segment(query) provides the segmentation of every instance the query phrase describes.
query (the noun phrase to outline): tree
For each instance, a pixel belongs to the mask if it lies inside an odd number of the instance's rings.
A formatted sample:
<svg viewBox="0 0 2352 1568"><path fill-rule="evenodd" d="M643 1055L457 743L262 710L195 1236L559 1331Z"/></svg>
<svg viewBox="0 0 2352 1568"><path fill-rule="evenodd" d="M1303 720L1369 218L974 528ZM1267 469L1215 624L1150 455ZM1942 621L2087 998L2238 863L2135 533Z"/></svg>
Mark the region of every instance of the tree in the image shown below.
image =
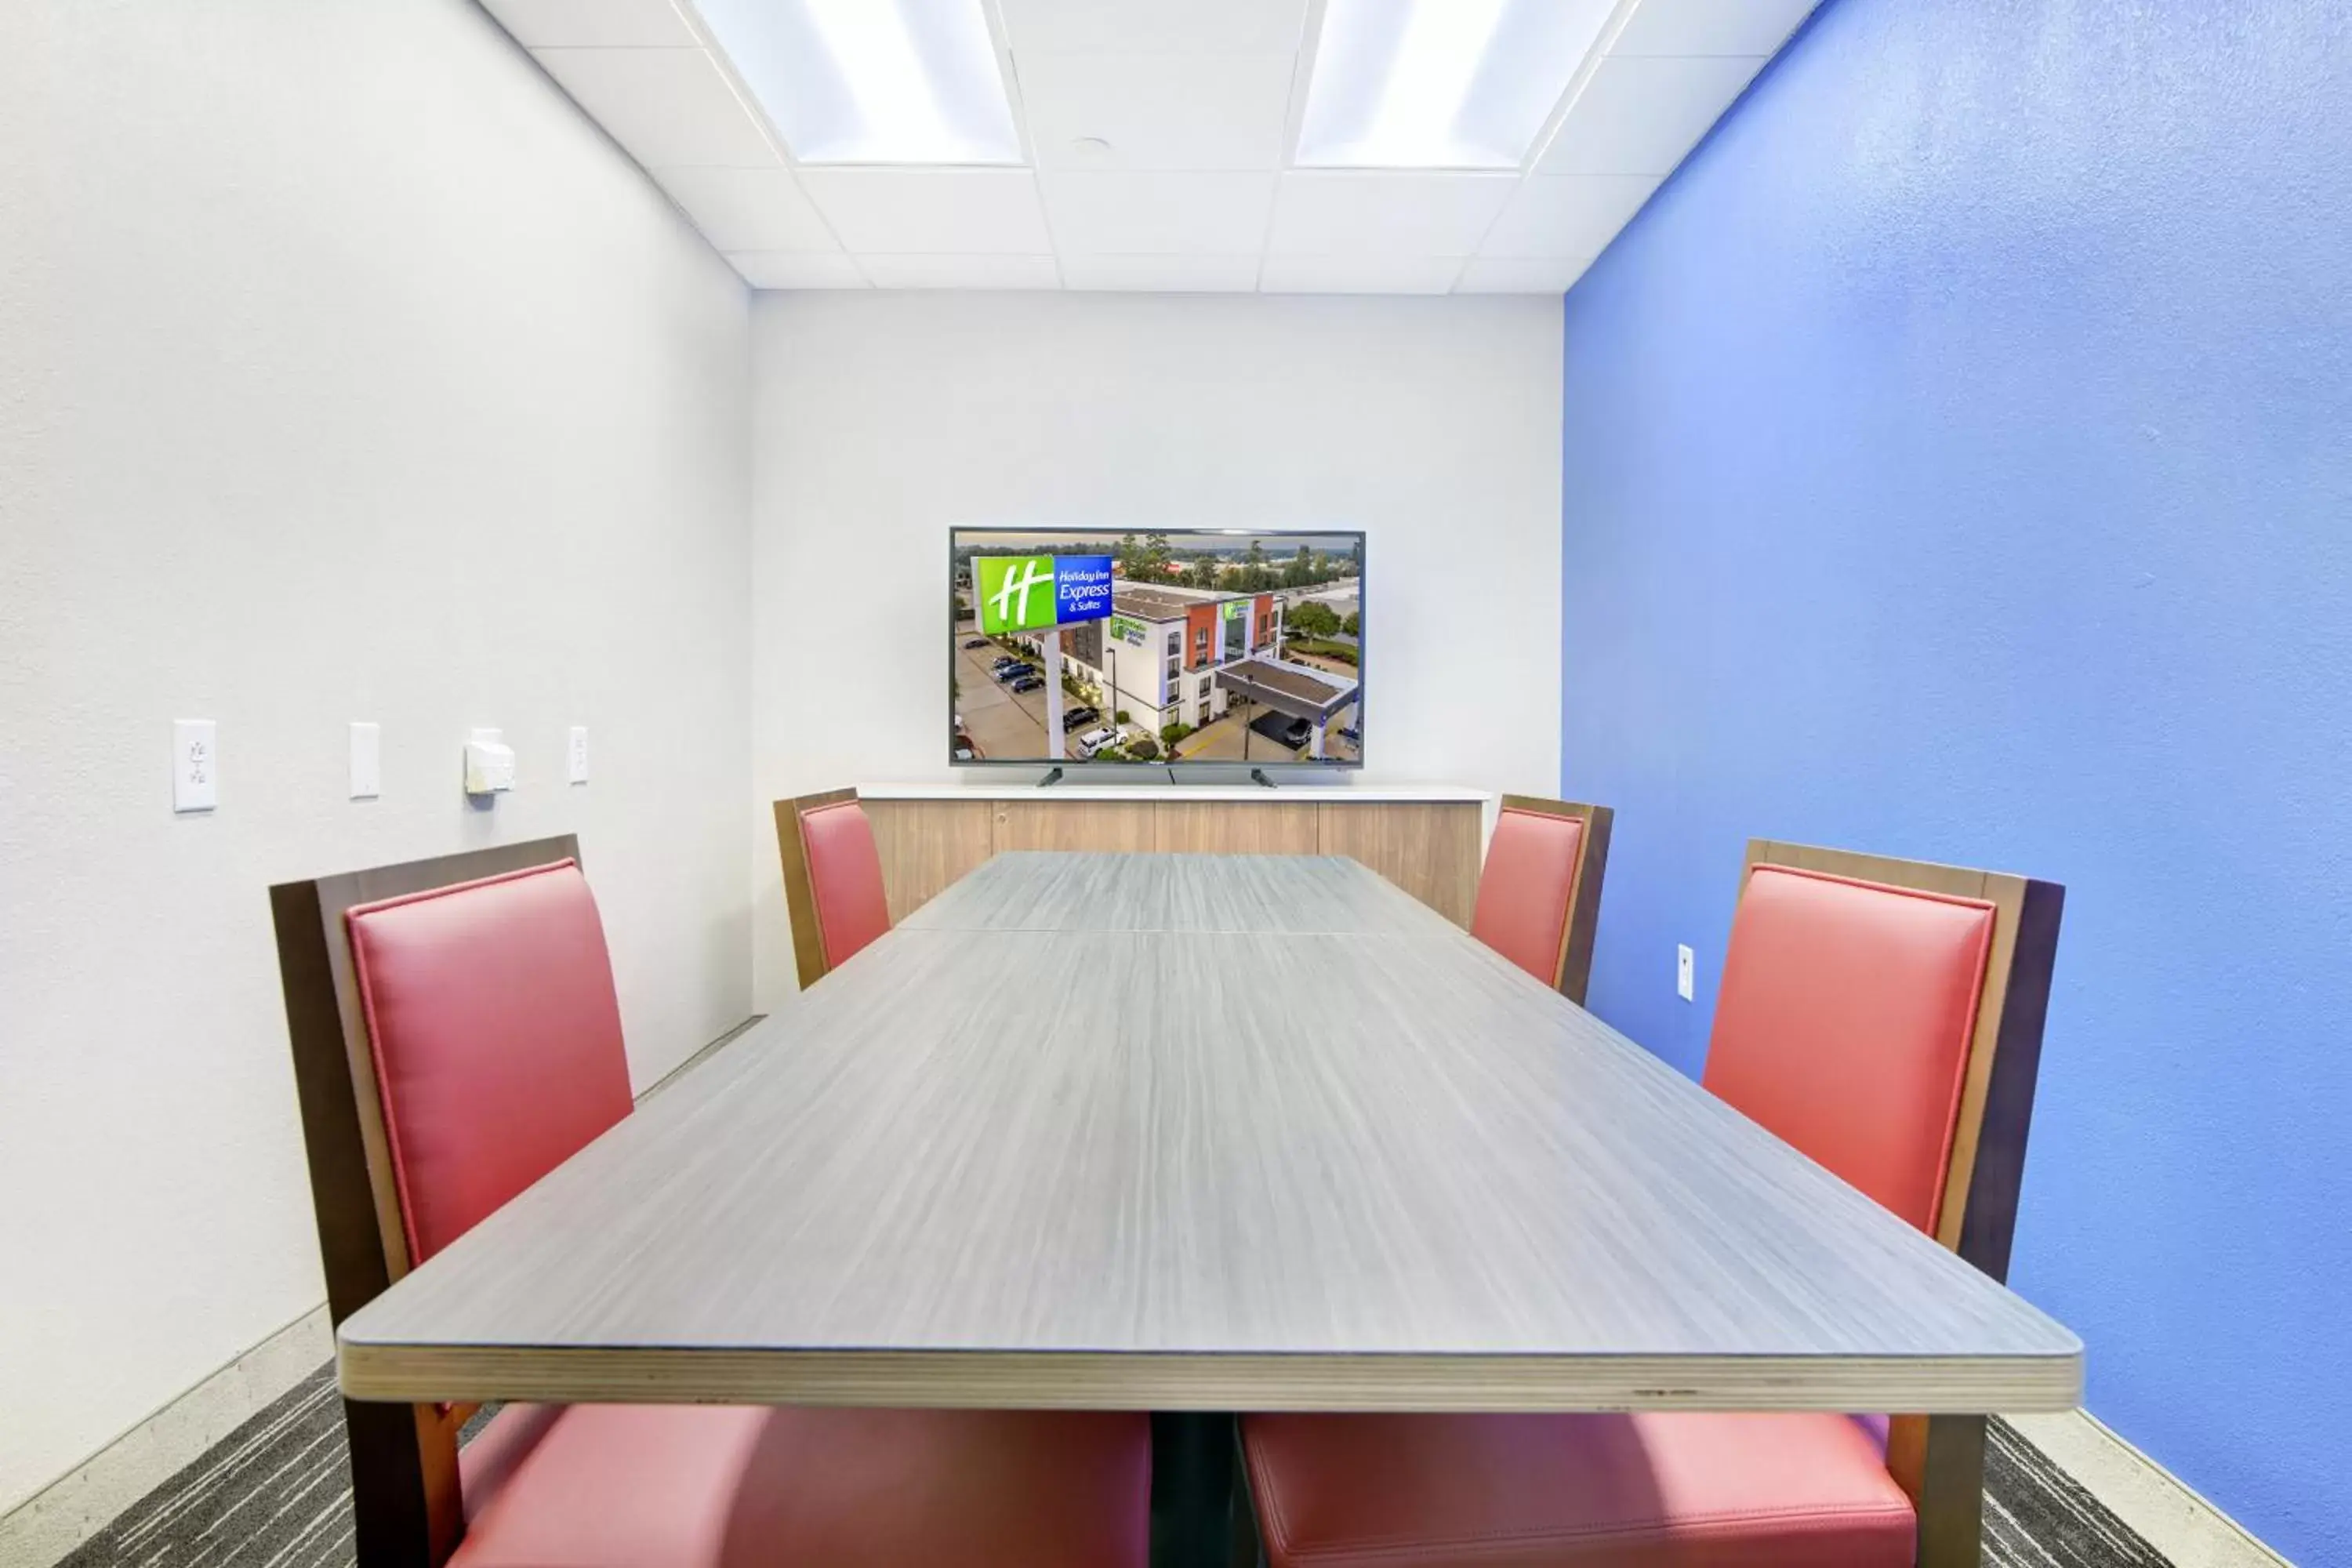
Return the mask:
<svg viewBox="0 0 2352 1568"><path fill-rule="evenodd" d="M1129 577L1139 577L1154 582L1164 582L1167 576L1166 569L1171 559L1168 538L1164 531L1153 531L1145 537L1134 566L1129 573Z"/></svg>
<svg viewBox="0 0 2352 1568"><path fill-rule="evenodd" d="M1309 599L1294 606L1286 613L1289 625L1296 633L1310 637L1328 637L1339 631L1341 627L1340 618L1328 605Z"/></svg>
<svg viewBox="0 0 2352 1568"><path fill-rule="evenodd" d="M1312 579L1313 566L1311 552L1308 546L1301 544L1285 572L1285 586L1306 586Z"/></svg>
<svg viewBox="0 0 2352 1568"><path fill-rule="evenodd" d="M1341 628L1345 635L1360 637L1360 613L1350 613L1344 618Z"/></svg>
<svg viewBox="0 0 2352 1568"><path fill-rule="evenodd" d="M1123 536L1115 552L1116 567L1119 574L1134 579L1139 574L1137 568L1139 553L1136 536L1131 532Z"/></svg>
<svg viewBox="0 0 2352 1568"><path fill-rule="evenodd" d="M1149 762L1156 759L1160 753L1159 744L1150 736L1137 737L1127 746L1128 755L1136 760Z"/></svg>

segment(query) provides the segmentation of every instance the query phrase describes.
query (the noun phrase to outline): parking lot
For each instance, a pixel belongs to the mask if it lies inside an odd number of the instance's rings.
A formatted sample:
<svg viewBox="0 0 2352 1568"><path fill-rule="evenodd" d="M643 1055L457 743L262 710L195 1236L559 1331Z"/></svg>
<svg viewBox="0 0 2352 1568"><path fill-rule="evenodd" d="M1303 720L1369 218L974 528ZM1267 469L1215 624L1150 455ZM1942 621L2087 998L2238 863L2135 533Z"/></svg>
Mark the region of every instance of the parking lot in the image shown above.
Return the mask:
<svg viewBox="0 0 2352 1568"><path fill-rule="evenodd" d="M1046 758L1045 689L1017 694L994 679L990 666L1008 651L992 642L976 649L963 647L980 635L968 627L958 630L955 639L956 708L963 718L965 729L985 761L1025 761ZM1042 673L1042 659L1034 660ZM1076 705L1066 696L1066 704Z"/></svg>

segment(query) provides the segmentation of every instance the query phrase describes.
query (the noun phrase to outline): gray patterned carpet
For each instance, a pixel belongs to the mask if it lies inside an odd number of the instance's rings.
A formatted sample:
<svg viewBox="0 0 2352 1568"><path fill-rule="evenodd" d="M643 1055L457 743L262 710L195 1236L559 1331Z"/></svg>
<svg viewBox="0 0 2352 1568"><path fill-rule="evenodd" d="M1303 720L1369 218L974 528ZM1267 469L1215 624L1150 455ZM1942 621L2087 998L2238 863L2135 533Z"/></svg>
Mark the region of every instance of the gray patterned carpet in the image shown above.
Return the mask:
<svg viewBox="0 0 2352 1568"><path fill-rule="evenodd" d="M354 1562L343 1431L330 1368L323 1368L142 1500L65 1561L65 1568L349 1568ZM1988 1447L1986 1568L2172 1568L2168 1563L2004 1425L1995 1421Z"/></svg>

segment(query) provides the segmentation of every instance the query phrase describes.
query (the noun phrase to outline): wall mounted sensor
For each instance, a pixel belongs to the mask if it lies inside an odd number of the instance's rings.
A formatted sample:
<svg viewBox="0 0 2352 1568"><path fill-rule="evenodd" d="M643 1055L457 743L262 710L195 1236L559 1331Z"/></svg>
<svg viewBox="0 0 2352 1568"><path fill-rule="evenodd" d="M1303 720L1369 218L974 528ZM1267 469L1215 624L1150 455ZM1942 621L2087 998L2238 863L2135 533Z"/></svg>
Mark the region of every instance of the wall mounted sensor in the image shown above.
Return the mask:
<svg viewBox="0 0 2352 1568"><path fill-rule="evenodd" d="M475 730L464 746L464 792L478 804L486 804L499 793L511 791L515 779L515 754L511 748L502 743L499 730Z"/></svg>

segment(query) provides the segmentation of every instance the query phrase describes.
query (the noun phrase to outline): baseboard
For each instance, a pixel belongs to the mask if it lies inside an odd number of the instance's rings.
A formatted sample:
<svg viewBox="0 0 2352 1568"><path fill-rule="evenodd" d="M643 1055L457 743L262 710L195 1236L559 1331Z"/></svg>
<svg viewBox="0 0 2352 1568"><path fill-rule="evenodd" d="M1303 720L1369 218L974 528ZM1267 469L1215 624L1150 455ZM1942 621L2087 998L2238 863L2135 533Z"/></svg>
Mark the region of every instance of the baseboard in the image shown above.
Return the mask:
<svg viewBox="0 0 2352 1568"><path fill-rule="evenodd" d="M84 1463L0 1517L0 1564L9 1568L51 1568L135 1502L203 1455L236 1427L286 1394L333 1356L333 1341L323 1302L274 1333L132 1427ZM763 1016L755 1014L694 1053L635 1098L641 1103L739 1037Z"/></svg>
<svg viewBox="0 0 2352 1568"><path fill-rule="evenodd" d="M641 1104L677 1081L690 1070L701 1065L765 1018L766 1014L755 1013L699 1048L635 1096L635 1102Z"/></svg>
<svg viewBox="0 0 2352 1568"><path fill-rule="evenodd" d="M2005 1421L2152 1547L2181 1568L2293 1568L2287 1562L2213 1504L2083 1409L2062 1414L2004 1416Z"/></svg>
<svg viewBox="0 0 2352 1568"><path fill-rule="evenodd" d="M106 1448L0 1518L0 1563L14 1568L51 1568L143 1496L195 1460L252 1416L282 1396L332 1356L332 1338L323 1303L289 1323L123 1434Z"/></svg>

